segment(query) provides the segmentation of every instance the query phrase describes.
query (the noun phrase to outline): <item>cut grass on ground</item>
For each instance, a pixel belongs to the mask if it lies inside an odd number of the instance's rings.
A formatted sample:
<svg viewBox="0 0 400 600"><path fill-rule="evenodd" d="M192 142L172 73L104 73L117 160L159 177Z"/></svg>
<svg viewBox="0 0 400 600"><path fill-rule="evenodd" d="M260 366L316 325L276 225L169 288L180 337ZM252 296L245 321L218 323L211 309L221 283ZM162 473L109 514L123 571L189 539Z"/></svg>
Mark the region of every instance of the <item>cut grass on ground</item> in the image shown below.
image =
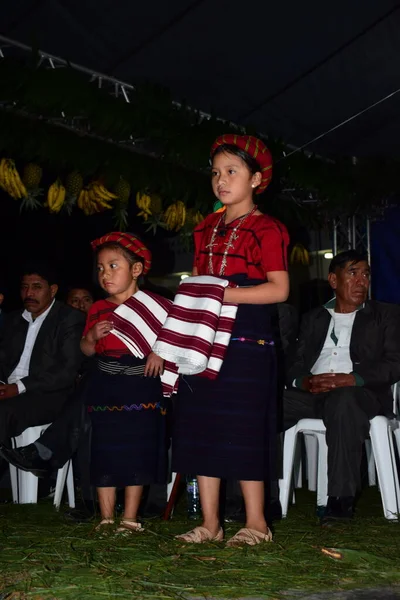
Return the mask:
<svg viewBox="0 0 400 600"><path fill-rule="evenodd" d="M2 599L89 600L100 598L125 598L162 599L210 596L225 598L243 597L288 598L287 590L295 593L383 586L400 583L400 524L383 519L379 493L374 489L367 489L362 496L356 518L351 524L327 531L320 528L315 513L315 494L303 491L297 494L297 504L289 509L289 517L274 526L274 543L253 548L229 549L222 544L185 545L174 540L174 535L193 527L193 522L188 522L181 507L170 522L153 519L146 522L146 532L123 537L112 535L101 539L94 531L94 524L72 524L65 521L62 512L56 513L47 500L35 505L3 505L0 509L0 587ZM233 534L241 525L229 523L226 529L227 536ZM339 554L327 555L321 549L336 549Z"/></svg>

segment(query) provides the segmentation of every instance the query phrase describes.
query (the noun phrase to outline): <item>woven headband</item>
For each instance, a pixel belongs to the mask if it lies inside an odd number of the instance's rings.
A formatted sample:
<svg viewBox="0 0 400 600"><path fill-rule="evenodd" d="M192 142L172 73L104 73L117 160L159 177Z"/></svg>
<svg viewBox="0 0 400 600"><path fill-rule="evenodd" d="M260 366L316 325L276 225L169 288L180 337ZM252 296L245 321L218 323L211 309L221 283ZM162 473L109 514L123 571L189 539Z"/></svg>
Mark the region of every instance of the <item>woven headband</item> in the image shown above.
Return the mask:
<svg viewBox="0 0 400 600"><path fill-rule="evenodd" d="M258 194L262 193L268 186L272 178L272 157L270 152L263 142L256 137L248 135L224 134L216 139L211 149L211 159L214 155L219 146L227 144L228 145L234 145L246 152L258 163L262 177L260 185L256 188L255 193Z"/></svg>
<svg viewBox="0 0 400 600"><path fill-rule="evenodd" d="M151 263L152 257L151 253L141 240L132 234L120 232L111 232L91 242L92 249L95 250L100 246L106 243L115 243L137 255L144 260L143 271L144 275L148 273L151 267Z"/></svg>

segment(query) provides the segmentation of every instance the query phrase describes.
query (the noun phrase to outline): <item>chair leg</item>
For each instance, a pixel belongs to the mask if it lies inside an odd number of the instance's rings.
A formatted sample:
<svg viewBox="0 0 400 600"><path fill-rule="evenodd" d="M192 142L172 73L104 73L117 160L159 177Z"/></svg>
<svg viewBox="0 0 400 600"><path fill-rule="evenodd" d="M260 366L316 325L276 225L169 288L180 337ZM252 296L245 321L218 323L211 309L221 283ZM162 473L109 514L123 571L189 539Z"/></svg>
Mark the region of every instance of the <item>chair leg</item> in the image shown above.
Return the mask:
<svg viewBox="0 0 400 600"><path fill-rule="evenodd" d="M12 490L13 502L15 503L19 503L19 493L18 476L18 472L17 468L10 464L9 466L10 478Z"/></svg>
<svg viewBox="0 0 400 600"><path fill-rule="evenodd" d="M288 509L290 492L291 491L293 468L297 436L297 426L294 426L285 432L283 452L283 478L279 480L280 494L280 501L282 509L282 516L286 518Z"/></svg>
<svg viewBox="0 0 400 600"><path fill-rule="evenodd" d="M396 441L398 457L400 458L400 426L393 430L393 433Z"/></svg>
<svg viewBox="0 0 400 600"><path fill-rule="evenodd" d="M365 447L367 459L368 471L368 476L369 486L376 486L376 470L374 454L372 450L371 440L365 440Z"/></svg>
<svg viewBox="0 0 400 600"><path fill-rule="evenodd" d="M305 443L307 460L307 469L308 489L311 491L317 491L317 467L318 445L318 441L316 436L312 434L304 434Z"/></svg>
<svg viewBox="0 0 400 600"><path fill-rule="evenodd" d="M62 468L58 469L57 474L56 484L54 498L54 504L57 510L59 509L61 502L65 485L66 480L69 461L67 461Z"/></svg>
<svg viewBox="0 0 400 600"><path fill-rule="evenodd" d="M69 465L67 477L67 490L69 507L71 508L75 508L75 491L74 480L73 471L72 460L69 460Z"/></svg>
<svg viewBox="0 0 400 600"><path fill-rule="evenodd" d="M20 470L18 470L18 479L20 494L20 503L37 503L38 491L38 478L31 473Z"/></svg>
<svg viewBox="0 0 400 600"><path fill-rule="evenodd" d="M325 433L316 432L315 435L318 445L318 462L317 485L317 506L327 506L328 495L327 490L328 486L327 463L327 458L328 452Z"/></svg>
<svg viewBox="0 0 400 600"><path fill-rule="evenodd" d="M393 461L394 457L393 450L392 432L390 428L386 417L378 416L371 420L370 433L371 442L376 464L379 485L381 493L383 509L385 518L395 521L398 517L399 509L398 502L400 491L397 470L396 466Z"/></svg>

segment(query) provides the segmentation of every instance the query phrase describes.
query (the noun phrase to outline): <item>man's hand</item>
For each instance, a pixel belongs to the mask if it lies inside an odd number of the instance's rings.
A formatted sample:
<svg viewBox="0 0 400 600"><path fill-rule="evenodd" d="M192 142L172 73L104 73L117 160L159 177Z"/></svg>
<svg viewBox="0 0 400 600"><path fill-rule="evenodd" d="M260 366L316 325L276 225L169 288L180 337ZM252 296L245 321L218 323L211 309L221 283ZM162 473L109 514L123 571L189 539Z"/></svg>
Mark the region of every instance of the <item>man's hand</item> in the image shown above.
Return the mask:
<svg viewBox="0 0 400 600"><path fill-rule="evenodd" d="M146 377L151 377L162 376L164 369L164 360L153 352L151 352L148 357L145 368L144 375Z"/></svg>
<svg viewBox="0 0 400 600"><path fill-rule="evenodd" d="M13 383L15 384L6 384L0 385L0 400L7 399L17 396L19 393L17 384Z"/></svg>
<svg viewBox="0 0 400 600"><path fill-rule="evenodd" d="M323 374L311 376L305 380L305 384L304 387L310 392L314 394L325 393L337 388L355 386L356 382L355 378L352 374L338 373L339 374L331 373L325 373Z"/></svg>

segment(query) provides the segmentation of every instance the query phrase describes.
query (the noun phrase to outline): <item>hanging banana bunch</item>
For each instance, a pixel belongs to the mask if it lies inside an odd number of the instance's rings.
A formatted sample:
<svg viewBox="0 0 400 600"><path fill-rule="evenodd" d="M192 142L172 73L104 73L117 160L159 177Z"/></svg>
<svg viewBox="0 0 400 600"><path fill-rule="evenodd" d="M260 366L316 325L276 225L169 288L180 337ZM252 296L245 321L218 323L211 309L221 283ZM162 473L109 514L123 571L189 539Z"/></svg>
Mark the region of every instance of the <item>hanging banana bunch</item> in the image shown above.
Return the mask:
<svg viewBox="0 0 400 600"><path fill-rule="evenodd" d="M166 225L163 219L162 208L162 198L157 194L148 194L138 191L136 195L136 204L139 209L138 216L141 216L148 226L146 231L152 231L155 236L158 227L166 229Z"/></svg>
<svg viewBox="0 0 400 600"><path fill-rule="evenodd" d="M185 204L181 201L177 201L168 207L164 213L163 218L164 223L167 230L172 231L179 231L184 226L186 218L186 209Z"/></svg>
<svg viewBox="0 0 400 600"><path fill-rule="evenodd" d="M27 191L27 197L22 199L21 209L24 208L34 209L39 208L42 204L38 198L43 192L43 188L39 187L43 172L42 168L37 163L28 163L24 168L22 177L22 181Z"/></svg>
<svg viewBox="0 0 400 600"><path fill-rule="evenodd" d="M48 207L50 212L55 214L60 212L64 204L66 195L66 188L62 184L61 180L58 178L49 188L46 201L44 206Z"/></svg>
<svg viewBox="0 0 400 600"><path fill-rule="evenodd" d="M309 266L310 260L309 253L303 245L299 243L294 245L290 255L290 265L298 264L302 264L304 266Z"/></svg>
<svg viewBox="0 0 400 600"><path fill-rule="evenodd" d="M117 196L105 188L105 186L99 181L92 181L87 187L83 188L79 194L77 202L78 207L83 211L86 216L90 216L96 213L99 213L112 208L111 200L116 200Z"/></svg>
<svg viewBox="0 0 400 600"><path fill-rule="evenodd" d="M0 162L0 187L14 199L23 199L27 198L28 194L27 190L20 177L15 165L15 163L12 159L2 158Z"/></svg>
<svg viewBox="0 0 400 600"><path fill-rule="evenodd" d="M138 191L136 195L136 204L139 209L138 216L142 216L145 223L148 219L148 217L152 215L151 206L151 199L150 195Z"/></svg>

